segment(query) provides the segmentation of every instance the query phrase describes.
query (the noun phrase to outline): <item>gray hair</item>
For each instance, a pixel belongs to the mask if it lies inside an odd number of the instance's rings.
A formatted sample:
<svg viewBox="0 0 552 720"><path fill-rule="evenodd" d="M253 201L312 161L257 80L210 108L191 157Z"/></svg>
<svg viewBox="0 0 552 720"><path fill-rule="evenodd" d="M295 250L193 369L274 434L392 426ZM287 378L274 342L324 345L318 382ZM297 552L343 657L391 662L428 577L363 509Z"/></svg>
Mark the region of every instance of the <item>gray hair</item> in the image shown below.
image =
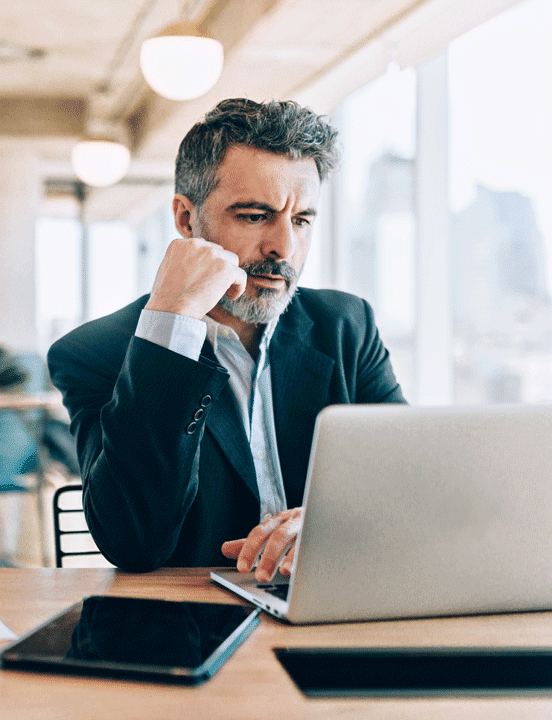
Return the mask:
<svg viewBox="0 0 552 720"><path fill-rule="evenodd" d="M199 208L218 184L218 169L230 147L242 145L284 156L294 160L312 158L316 164L321 182L338 166L339 152L336 145L337 131L326 119L292 101L272 101L259 103L246 99L225 99L206 115L203 121L196 123L182 140L176 160L175 192L186 196Z"/></svg>

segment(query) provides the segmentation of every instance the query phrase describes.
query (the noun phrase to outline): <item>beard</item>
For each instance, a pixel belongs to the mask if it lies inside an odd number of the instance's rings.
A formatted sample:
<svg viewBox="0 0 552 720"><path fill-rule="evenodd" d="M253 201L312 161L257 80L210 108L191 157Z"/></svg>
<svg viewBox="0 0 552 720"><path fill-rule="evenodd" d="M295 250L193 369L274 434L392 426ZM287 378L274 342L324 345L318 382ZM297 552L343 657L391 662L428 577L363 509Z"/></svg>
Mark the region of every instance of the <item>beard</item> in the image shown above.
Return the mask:
<svg viewBox="0 0 552 720"><path fill-rule="evenodd" d="M247 288L239 298L232 300L225 295L220 299L218 305L235 317L244 322L257 325L267 324L282 314L289 304L296 290L299 277L299 273L285 261L278 261L268 258L262 261L241 264L240 266L248 276L263 275L279 275L285 280L286 286L283 291L269 288L258 288L254 297L248 294Z"/></svg>
<svg viewBox="0 0 552 720"><path fill-rule="evenodd" d="M236 318L248 324L261 325L267 324L282 314L289 304L296 290L300 274L287 261L278 261L272 258L267 258L263 260L241 264L240 268L245 271L248 277L258 275L276 275L282 277L286 283L283 291L269 288L257 288L255 296L249 295L247 288L239 298L231 300L226 294L219 300L218 306ZM207 231L206 224L198 212L198 228L202 239L219 244Z"/></svg>

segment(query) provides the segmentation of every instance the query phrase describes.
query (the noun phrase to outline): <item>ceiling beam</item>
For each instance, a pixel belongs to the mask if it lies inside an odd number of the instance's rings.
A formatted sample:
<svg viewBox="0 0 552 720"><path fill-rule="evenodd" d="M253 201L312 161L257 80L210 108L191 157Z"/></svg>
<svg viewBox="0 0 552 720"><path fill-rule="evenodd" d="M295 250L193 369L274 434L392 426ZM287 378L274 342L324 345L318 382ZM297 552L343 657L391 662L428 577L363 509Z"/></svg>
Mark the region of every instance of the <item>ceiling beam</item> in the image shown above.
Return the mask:
<svg viewBox="0 0 552 720"><path fill-rule="evenodd" d="M83 98L75 97L0 97L0 136L79 136L84 132L87 104Z"/></svg>

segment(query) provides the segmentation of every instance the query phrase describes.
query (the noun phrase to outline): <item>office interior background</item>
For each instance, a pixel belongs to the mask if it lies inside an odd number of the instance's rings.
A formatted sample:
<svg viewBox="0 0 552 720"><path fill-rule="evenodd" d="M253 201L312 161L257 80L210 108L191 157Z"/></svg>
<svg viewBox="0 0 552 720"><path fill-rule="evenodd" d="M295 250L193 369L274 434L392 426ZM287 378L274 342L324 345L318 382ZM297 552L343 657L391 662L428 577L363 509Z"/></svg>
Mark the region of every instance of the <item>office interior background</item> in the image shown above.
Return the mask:
<svg viewBox="0 0 552 720"><path fill-rule="evenodd" d="M0 345L42 364L50 343L78 324L115 310L148 291L168 243L176 236L172 214L174 159L181 139L196 120L224 97L291 98L329 116L340 131L343 154L341 170L324 186L314 242L302 277L303 286L336 288L361 295L370 302L409 403L422 405L550 402L552 395L552 4L547 0L191 0L28 0L0 6ZM182 18L224 43L224 69L216 85L202 97L180 102L163 99L147 87L139 68L140 43ZM95 125L108 123L125 136L133 157L128 173L118 184L97 189L79 182L70 164L71 150ZM3 497L0 509L0 537L21 523L30 505Z"/></svg>
<svg viewBox="0 0 552 720"><path fill-rule="evenodd" d="M94 0L14 0L0 5L0 345L42 364L51 342L80 323L111 312L149 291L167 244L176 236L171 209L175 157L181 138L204 113L225 97L292 98L331 118L340 131L343 153L341 169L323 189L314 242L302 278L302 285L345 289L369 300L408 401L420 405L551 402L552 392L552 4L549 0ZM200 98L178 102L164 99L147 87L139 68L140 43L182 18L222 42L225 54L223 72L215 86ZM71 149L96 125L108 124L126 138L133 157L127 175L115 185L95 189L78 180L70 163ZM16 516L5 504L4 519Z"/></svg>
<svg viewBox="0 0 552 720"><path fill-rule="evenodd" d="M406 396L414 404L537 402L552 400L552 143L549 130L552 117L552 5L546 0L392 0L107 0L95 2L55 0L4 4L0 16L0 342L18 352L45 352L55 339L79 323L112 311L148 291L165 248L175 234L171 211L173 164L180 139L201 115L223 97L292 98L330 116L339 128L344 152L341 170L324 190L317 234L302 280L306 286L340 288L360 295L371 302ZM180 103L162 99L146 87L138 66L139 43L184 15L225 45L225 63L221 79L205 96ZM128 175L114 187L92 189L77 181L69 163L70 152L91 120L108 120L128 132L133 158Z"/></svg>

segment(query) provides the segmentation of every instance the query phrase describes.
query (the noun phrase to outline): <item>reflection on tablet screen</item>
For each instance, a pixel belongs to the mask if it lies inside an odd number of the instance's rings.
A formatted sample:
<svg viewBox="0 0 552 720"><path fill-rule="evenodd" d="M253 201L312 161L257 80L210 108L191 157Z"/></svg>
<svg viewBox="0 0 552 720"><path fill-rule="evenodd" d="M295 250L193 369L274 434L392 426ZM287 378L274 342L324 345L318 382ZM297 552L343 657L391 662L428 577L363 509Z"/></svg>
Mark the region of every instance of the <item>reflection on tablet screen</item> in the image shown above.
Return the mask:
<svg viewBox="0 0 552 720"><path fill-rule="evenodd" d="M48 670L83 671L114 675L134 674L160 676L159 679L181 679L187 677L195 681L210 676L249 633L258 621L258 611L241 606L114 597L90 597L9 647L3 654L3 666L23 666Z"/></svg>

